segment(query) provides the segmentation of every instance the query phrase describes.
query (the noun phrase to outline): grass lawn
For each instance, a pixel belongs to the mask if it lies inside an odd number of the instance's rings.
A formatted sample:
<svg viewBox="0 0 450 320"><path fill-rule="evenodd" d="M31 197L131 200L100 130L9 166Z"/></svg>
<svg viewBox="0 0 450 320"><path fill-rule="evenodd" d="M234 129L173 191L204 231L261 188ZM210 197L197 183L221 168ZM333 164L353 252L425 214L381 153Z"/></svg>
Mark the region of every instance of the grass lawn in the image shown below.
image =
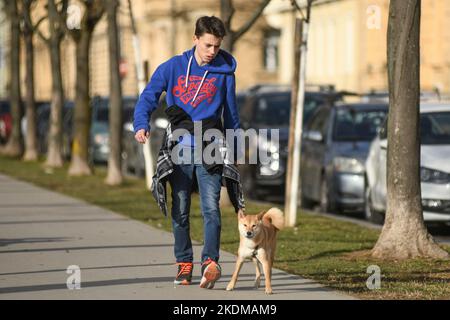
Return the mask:
<svg viewBox="0 0 450 320"><path fill-rule="evenodd" d="M387 262L367 259L353 253L372 249L378 237L379 231L365 228L352 223L339 221L325 217L307 214L300 212L297 218L297 225L293 228L288 228L279 233L275 267L308 278L314 279L327 286L353 296L365 299L450 299L450 261L419 260ZM45 170L42 163L27 163L17 160L0 156L0 172L51 190L75 197L168 231L171 229L170 219L166 219L159 210L150 192L146 190L144 180L128 178L121 187L111 187L104 184L106 168L96 166L95 175L88 177L68 177L67 172L67 164L63 169ZM229 252L236 253L239 241L235 211L227 208L222 210L222 227L221 248ZM194 240L202 241L203 236L198 194L192 198L191 217L191 233ZM381 269L381 288L377 290L369 290L366 286L366 281L369 276L366 269L371 265L378 265ZM264 205L246 201L247 212L251 213L270 208L270 204ZM450 252L450 247L444 248Z"/></svg>

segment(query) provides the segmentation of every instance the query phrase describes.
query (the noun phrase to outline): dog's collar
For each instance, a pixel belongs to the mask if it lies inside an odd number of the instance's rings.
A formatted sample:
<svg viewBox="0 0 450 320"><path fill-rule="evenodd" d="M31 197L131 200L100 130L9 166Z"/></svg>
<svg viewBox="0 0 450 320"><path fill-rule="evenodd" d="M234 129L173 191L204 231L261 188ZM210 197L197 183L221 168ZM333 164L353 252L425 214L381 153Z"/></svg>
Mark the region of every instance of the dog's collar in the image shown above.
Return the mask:
<svg viewBox="0 0 450 320"><path fill-rule="evenodd" d="M257 252L259 248L259 245L257 245L254 250L252 254L252 257L256 257L257 256Z"/></svg>

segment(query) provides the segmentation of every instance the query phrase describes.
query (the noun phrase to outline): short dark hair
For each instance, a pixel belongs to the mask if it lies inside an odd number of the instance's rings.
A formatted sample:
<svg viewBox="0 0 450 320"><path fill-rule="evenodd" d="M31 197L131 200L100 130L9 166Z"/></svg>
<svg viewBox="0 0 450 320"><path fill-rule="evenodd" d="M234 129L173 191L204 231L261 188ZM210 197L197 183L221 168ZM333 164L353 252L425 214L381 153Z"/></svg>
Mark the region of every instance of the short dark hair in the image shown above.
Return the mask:
<svg viewBox="0 0 450 320"><path fill-rule="evenodd" d="M195 36L198 38L205 34L206 33L212 34L217 37L219 38L223 38L226 34L226 32L224 24L221 19L218 18L214 16L204 16L199 18L196 22L195 32Z"/></svg>

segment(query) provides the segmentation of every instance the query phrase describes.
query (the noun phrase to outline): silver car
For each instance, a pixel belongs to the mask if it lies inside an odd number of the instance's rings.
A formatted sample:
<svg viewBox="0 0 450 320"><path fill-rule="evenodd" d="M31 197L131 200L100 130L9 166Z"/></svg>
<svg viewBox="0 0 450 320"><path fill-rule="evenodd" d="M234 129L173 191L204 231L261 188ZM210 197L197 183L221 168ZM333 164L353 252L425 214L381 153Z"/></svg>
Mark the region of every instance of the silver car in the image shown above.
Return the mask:
<svg viewBox="0 0 450 320"><path fill-rule="evenodd" d="M423 214L425 221L430 222L450 223L450 107L450 103L422 103L420 107L421 141L421 168L420 172ZM368 158L365 165L367 174L367 181L365 193L366 201L365 215L368 220L378 223L383 221L386 208L386 196L387 192L386 179L387 129L386 122L371 145Z"/></svg>
<svg viewBox="0 0 450 320"><path fill-rule="evenodd" d="M307 124L305 128L302 143L301 168L302 194L302 202L306 208L315 203L320 203L322 212L336 212L347 210L362 212L364 208L364 165L368 152L370 143L377 134L377 130L384 120L389 106L383 103L368 103L350 104L338 103L333 106L326 106L319 108Z"/></svg>

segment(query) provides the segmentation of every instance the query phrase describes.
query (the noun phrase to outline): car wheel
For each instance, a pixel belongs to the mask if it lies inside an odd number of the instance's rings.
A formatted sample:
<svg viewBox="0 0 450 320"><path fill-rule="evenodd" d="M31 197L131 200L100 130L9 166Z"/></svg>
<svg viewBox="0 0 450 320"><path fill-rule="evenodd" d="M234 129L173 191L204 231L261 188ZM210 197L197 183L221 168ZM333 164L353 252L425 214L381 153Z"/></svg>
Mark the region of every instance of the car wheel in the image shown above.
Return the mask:
<svg viewBox="0 0 450 320"><path fill-rule="evenodd" d="M340 213L339 209L336 205L334 199L331 197L330 188L327 181L326 176L322 177L322 181L320 184L320 211L324 213Z"/></svg>
<svg viewBox="0 0 450 320"><path fill-rule="evenodd" d="M366 220L376 224L383 224L384 220L384 215L380 212L374 209L373 206L371 198L371 191L370 187L367 186L365 192L365 208L364 212Z"/></svg>

